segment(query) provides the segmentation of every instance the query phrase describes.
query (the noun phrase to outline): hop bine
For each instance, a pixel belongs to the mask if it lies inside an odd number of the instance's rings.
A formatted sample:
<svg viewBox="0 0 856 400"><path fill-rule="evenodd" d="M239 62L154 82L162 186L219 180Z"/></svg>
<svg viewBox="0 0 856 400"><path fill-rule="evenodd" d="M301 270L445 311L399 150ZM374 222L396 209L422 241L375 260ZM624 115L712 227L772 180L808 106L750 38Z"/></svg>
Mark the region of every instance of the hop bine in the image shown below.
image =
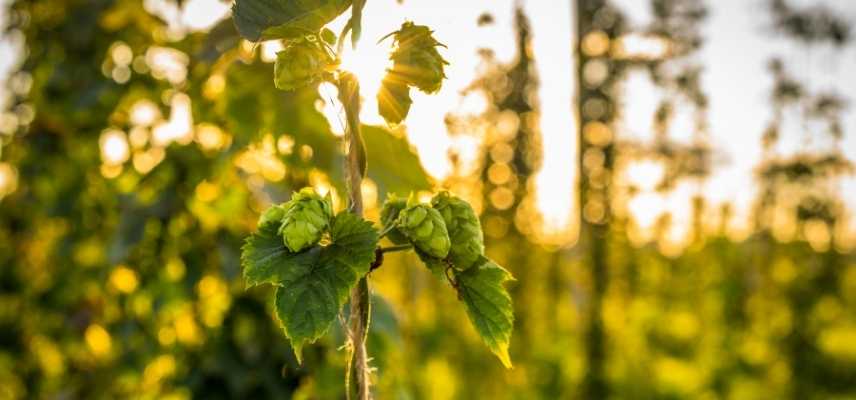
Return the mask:
<svg viewBox="0 0 856 400"><path fill-rule="evenodd" d="M328 226L333 216L332 201L329 194L323 198L310 188L304 188L298 192L283 206L285 210L283 214L279 234L282 235L285 246L292 252L298 252L317 243Z"/></svg>
<svg viewBox="0 0 856 400"><path fill-rule="evenodd" d="M466 270L474 264L484 252L484 241L480 221L469 203L447 192L440 192L433 198L431 203L434 209L440 213L445 223L451 242L449 253L449 258L455 268L461 270Z"/></svg>
<svg viewBox="0 0 856 400"><path fill-rule="evenodd" d="M397 221L398 228L411 242L416 248L433 257L441 259L448 255L451 243L442 215L428 204L417 203L412 195L406 208L400 212Z"/></svg>

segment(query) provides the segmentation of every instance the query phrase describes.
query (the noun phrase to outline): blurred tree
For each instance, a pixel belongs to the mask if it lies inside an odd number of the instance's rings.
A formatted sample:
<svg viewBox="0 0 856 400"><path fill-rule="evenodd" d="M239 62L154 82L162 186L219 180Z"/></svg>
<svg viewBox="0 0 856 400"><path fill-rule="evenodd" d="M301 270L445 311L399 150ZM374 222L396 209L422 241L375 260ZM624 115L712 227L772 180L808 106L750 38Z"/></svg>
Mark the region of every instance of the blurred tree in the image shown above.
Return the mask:
<svg viewBox="0 0 856 400"><path fill-rule="evenodd" d="M608 283L608 250L607 239L612 213L610 209L611 190L615 157L615 137L612 122L617 115L615 93L616 85L620 82L625 65L613 59L610 50L611 44L628 31L620 11L605 0L581 0L576 2L574 12L577 42L574 51L577 88L575 102L579 136L579 159L578 168L580 175L579 198L581 221L579 245L585 250L585 263L588 267L589 291L586 300L586 372L582 390L582 398L609 398L609 389L605 371L606 349L603 316L603 299ZM606 70L596 80L585 73L595 69Z"/></svg>
<svg viewBox="0 0 856 400"><path fill-rule="evenodd" d="M835 249L839 243L836 232L843 232L844 210L837 183L841 177L853 172L853 164L841 153L841 141L844 135L841 118L846 106L846 100L834 90L817 88L811 81L811 72L801 80L791 75L782 56L776 56L768 62L773 81L770 98L774 114L762 137L764 157L758 169L758 179L761 189L756 210L756 224L764 256L762 268L774 277L783 264L774 256L787 250L781 242L802 241L817 253L805 258L797 274L799 280L780 288L794 319L790 330L780 335L770 335L769 339L787 349L787 355L793 374L788 390L791 397L805 399L822 398L848 394L852 388L844 382L852 382L856 376L842 368L824 341L828 332L848 326L845 320L842 324L828 323L819 329L812 326L821 304L843 302L835 287L842 277L844 259ZM774 31L790 41L795 42L809 55L813 47L839 50L851 41L850 24L835 11L822 5L796 8L784 0L771 0L769 6ZM783 144L802 142L795 150L786 150Z"/></svg>

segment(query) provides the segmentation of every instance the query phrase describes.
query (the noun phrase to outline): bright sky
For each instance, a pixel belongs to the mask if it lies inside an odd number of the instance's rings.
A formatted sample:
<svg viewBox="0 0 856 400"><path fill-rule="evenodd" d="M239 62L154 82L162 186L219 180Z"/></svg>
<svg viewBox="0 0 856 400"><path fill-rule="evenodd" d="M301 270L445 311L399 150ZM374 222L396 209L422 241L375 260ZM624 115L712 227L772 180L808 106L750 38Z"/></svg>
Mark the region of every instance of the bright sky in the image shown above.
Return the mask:
<svg viewBox="0 0 856 400"><path fill-rule="evenodd" d="M735 202L738 213L745 215L755 195L753 172L761 154L760 137L770 117L768 94L772 80L766 69L767 60L774 54L783 56L797 77L815 89L836 88L848 98L851 107L845 114L845 139L842 145L851 161L856 159L856 76L852 72L856 66L856 45L839 54L820 48L807 51L778 38L770 29L764 0L708 1L711 13L703 29L707 40L699 61L705 66L703 85L710 98L709 130L715 147L728 161L716 166L704 192L712 202ZM509 61L515 56L512 26L514 0L417 1L369 0L364 13L363 39L356 53L345 56L345 66L360 75L366 102L363 118L369 123L380 123L373 97L385 68L388 43L376 47L374 41L398 27L406 18L433 27L439 40L449 46L442 52L451 63L447 70L448 79L440 93L432 96L415 94L413 107L406 123L410 140L417 148L427 170L438 178L450 173L446 155L452 141L445 133L443 117L448 111L462 107L458 92L474 79L477 63L476 50L485 46L494 49L499 60ZM576 139L571 100L573 95L571 1L523 0L532 23L535 58L542 85L539 92L542 109L541 125L545 151L543 168L537 179L539 204L555 226L576 225L576 206L574 202ZM646 78L633 76L626 86L624 125L631 134L644 137L649 135L652 115L658 99ZM168 7L160 7L162 17L194 30L228 14L228 5L217 0L189 0L184 14ZM685 190L671 198L651 197L647 206L674 211L677 223L687 214L689 191ZM650 19L649 1L617 0L617 4L627 12L632 23L641 26ZM828 4L856 22L856 4L848 0L825 0ZM0 77L4 77L13 59L9 42L5 39L0 44ZM849 178L842 187L852 209L856 207L856 181ZM486 10L494 16L495 24L487 27L476 27L476 19ZM151 10L164 0L144 0ZM791 133L790 147L799 146L798 135ZM794 4L809 4L811 0L790 0Z"/></svg>

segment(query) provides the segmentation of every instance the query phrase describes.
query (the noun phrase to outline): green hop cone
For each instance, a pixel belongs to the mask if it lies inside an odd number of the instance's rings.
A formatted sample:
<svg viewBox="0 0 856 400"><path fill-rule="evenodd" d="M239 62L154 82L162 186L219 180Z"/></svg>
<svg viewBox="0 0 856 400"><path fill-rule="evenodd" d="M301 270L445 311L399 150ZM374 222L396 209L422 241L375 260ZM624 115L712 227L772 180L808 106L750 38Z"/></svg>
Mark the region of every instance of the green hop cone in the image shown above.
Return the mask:
<svg viewBox="0 0 856 400"><path fill-rule="evenodd" d="M282 51L278 52L274 70L274 81L277 88L283 90L294 90L321 80L325 72L336 66L336 62L323 46L314 37L297 39L289 42L286 48Z"/></svg>
<svg viewBox="0 0 856 400"><path fill-rule="evenodd" d="M444 68L448 64L436 49L440 46L445 46L433 37L432 32L427 26L416 25L411 22L405 22L398 31L394 32L394 41L397 45L390 58L394 63L389 73L397 76L409 85L414 86L428 94L436 92L441 88L442 82L445 77Z"/></svg>
<svg viewBox="0 0 856 400"><path fill-rule="evenodd" d="M465 270L471 267L484 253L484 241L480 221L469 203L447 192L439 192L432 200L432 207L442 215L451 240L451 247L449 253L449 258L456 269Z"/></svg>
<svg viewBox="0 0 856 400"><path fill-rule="evenodd" d="M407 204L406 200L398 197L393 194L390 194L383 206L380 215L383 226L385 230L397 222L397 220L401 211L406 208ZM392 228L386 236L391 241L396 244L403 244L408 243L407 237L397 228Z"/></svg>
<svg viewBox="0 0 856 400"><path fill-rule="evenodd" d="M432 257L442 259L448 255L451 243L442 215L428 204L421 204L415 201L415 197L411 196L407 203L407 207L400 212L397 221L398 228L410 241L416 248Z"/></svg>
<svg viewBox="0 0 856 400"><path fill-rule="evenodd" d="M273 205L263 212L259 219L257 224L258 228L260 228L271 223L281 224L282 218L283 220L285 214L285 210L284 205Z"/></svg>
<svg viewBox="0 0 856 400"><path fill-rule="evenodd" d="M389 124L399 124L404 120L409 112L412 102L410 95L410 89L405 82L394 73L388 72L383 81L380 89L377 94L377 100L379 113Z"/></svg>
<svg viewBox="0 0 856 400"><path fill-rule="evenodd" d="M284 205L285 211L279 231L285 245L291 252L298 252L317 243L328 226L333 216L332 201L329 195L323 198L312 189L307 187L294 194L291 200Z"/></svg>

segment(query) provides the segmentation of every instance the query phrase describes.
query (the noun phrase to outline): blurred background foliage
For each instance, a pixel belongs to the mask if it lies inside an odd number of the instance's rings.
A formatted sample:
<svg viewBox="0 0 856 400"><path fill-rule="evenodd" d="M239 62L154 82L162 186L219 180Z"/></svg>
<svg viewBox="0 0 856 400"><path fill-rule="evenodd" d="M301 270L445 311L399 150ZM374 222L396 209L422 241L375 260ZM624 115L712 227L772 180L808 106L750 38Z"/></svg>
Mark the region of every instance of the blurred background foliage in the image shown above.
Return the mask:
<svg viewBox="0 0 856 400"><path fill-rule="evenodd" d="M533 174L540 168L539 103L529 21L520 7L514 17L517 59L505 64L483 49L479 78L461 94L479 93L488 103L482 113L445 115L450 134L475 137L475 154L449 153L454 172L440 182L427 175L401 128L365 127L370 176L363 188L369 218L377 220L378 206L388 194L445 187L470 200L481 214L489 254L518 278L511 288L517 319L510 349L515 368L506 371L481 344L452 291L408 255L392 254L372 276L375 292L369 350L376 368L375 393L379 399L603 399L856 399L856 256L837 245L845 210L833 180L853 169L840 150L845 99L838 93L810 93L779 58L770 61L772 119L764 136L765 156L756 176L760 188L751 236L734 242L724 228L701 224L705 201L700 184L720 160L708 142L707 105L696 52L704 43L698 26L707 15L706 3L694 0L650 0L655 17L650 27L629 28L620 9L604 0L574 1L576 34L577 116L579 143L580 240L574 246L558 246L538 235L541 218L532 196ZM254 229L260 211L307 184L332 193L343 208L341 128L320 111L336 97L325 87L286 92L273 89L271 60L262 47L239 40L230 19L203 29L175 29L141 0L16 0L7 5L6 36L23 40L24 60L5 85L10 99L0 129L0 398L131 398L164 399L271 398L342 399L345 356L342 329L304 350L305 365L299 366L274 319L268 286L244 291L238 257L243 238ZM842 47L851 40L850 23L824 7L795 8L783 0L767 2L775 33L806 47L820 42ZM686 246L674 251L669 213L656 222L652 236L645 240L629 208L632 199L646 191L667 192L686 182L695 187ZM654 116L655 141L644 143L623 138L615 122L622 112L621 84L628 71L643 70L666 93ZM808 143L797 154L781 154L775 146L796 114ZM694 128L690 144L671 141L667 133L677 107L691 110ZM641 188L629 177L636 167L662 165L661 179ZM668 44L666 52L634 53L619 44L633 38ZM487 13L472 24L491 25L494 19Z"/></svg>

